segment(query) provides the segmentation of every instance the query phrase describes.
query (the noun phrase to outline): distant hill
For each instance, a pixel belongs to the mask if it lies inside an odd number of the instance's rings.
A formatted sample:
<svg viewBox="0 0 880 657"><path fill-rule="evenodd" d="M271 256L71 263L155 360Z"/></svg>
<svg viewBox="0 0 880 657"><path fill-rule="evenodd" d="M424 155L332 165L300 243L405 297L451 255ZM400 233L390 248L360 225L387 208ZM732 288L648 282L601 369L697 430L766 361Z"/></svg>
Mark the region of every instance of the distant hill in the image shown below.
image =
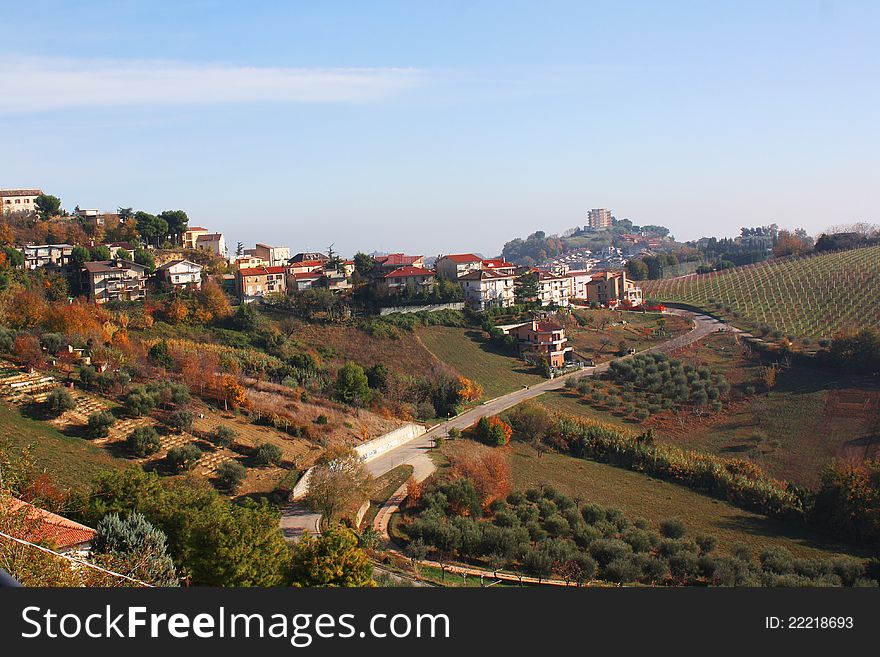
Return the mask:
<svg viewBox="0 0 880 657"><path fill-rule="evenodd" d="M640 282L646 297L660 301L686 303L709 310L723 310L733 317L736 323L757 328L763 326L802 338L829 338L837 331L867 327L880 328L880 245L849 250L823 253L797 258L774 260L701 275L690 275L672 279Z"/></svg>

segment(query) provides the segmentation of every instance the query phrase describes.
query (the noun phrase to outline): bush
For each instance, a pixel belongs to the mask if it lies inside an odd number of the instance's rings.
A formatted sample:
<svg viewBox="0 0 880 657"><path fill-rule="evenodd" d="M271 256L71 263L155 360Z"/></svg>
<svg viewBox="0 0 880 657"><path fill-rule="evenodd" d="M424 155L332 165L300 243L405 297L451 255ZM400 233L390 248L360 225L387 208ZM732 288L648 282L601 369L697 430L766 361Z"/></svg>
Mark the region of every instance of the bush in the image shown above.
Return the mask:
<svg viewBox="0 0 880 657"><path fill-rule="evenodd" d="M126 440L126 444L131 452L136 456L143 457L156 453L161 448L161 444L158 433L153 427L138 427L131 432Z"/></svg>
<svg viewBox="0 0 880 657"><path fill-rule="evenodd" d="M638 580L641 575L641 569L637 563L631 558L625 557L615 559L606 565L603 570L604 578L609 581L623 583L634 582Z"/></svg>
<svg viewBox="0 0 880 657"><path fill-rule="evenodd" d="M319 425L327 425L328 423L328 417L323 414L319 414L315 420L315 423Z"/></svg>
<svg viewBox="0 0 880 657"><path fill-rule="evenodd" d="M221 447L227 447L231 445L234 440L238 435L236 431L224 425L218 425L215 429L210 432L207 437L210 442Z"/></svg>
<svg viewBox="0 0 880 657"><path fill-rule="evenodd" d="M195 445L191 443L181 447L175 447L169 450L167 456L168 463L175 469L179 471L189 470L193 468L202 455L202 451Z"/></svg>
<svg viewBox="0 0 880 657"><path fill-rule="evenodd" d="M76 407L76 403L68 390L64 388L56 388L49 394L44 403L49 412L55 416L59 416L67 411L72 410Z"/></svg>
<svg viewBox="0 0 880 657"><path fill-rule="evenodd" d="M282 451L278 446L267 442L258 444L255 448L253 457L255 465L262 467L272 465L276 465L281 461L282 455Z"/></svg>
<svg viewBox="0 0 880 657"><path fill-rule="evenodd" d="M686 526L679 518L670 518L661 521L659 526L661 535L667 538L677 539L683 537L686 533Z"/></svg>
<svg viewBox="0 0 880 657"><path fill-rule="evenodd" d="M154 409L156 405L156 401L155 397L147 392L145 388L141 387L137 387L127 394L124 401L124 408L127 414L133 417L141 417L150 414Z"/></svg>
<svg viewBox="0 0 880 657"><path fill-rule="evenodd" d="M231 493L235 493L246 476L246 470L244 466L238 462L233 460L227 460L220 464L216 472L217 480L219 485L222 489Z"/></svg>
<svg viewBox="0 0 880 657"><path fill-rule="evenodd" d="M98 411L91 414L88 418L86 431L89 436L93 438L101 438L106 437L109 433L109 429L115 421L115 417L109 411Z"/></svg>
<svg viewBox="0 0 880 657"><path fill-rule="evenodd" d="M183 410L176 410L169 414L167 421L168 426L180 431L191 432L194 420L194 416L192 412Z"/></svg>
<svg viewBox="0 0 880 657"><path fill-rule="evenodd" d="M502 446L508 444L513 433L513 429L506 423L496 416L488 417L484 416L477 421L476 426L476 434L481 441L492 446Z"/></svg>

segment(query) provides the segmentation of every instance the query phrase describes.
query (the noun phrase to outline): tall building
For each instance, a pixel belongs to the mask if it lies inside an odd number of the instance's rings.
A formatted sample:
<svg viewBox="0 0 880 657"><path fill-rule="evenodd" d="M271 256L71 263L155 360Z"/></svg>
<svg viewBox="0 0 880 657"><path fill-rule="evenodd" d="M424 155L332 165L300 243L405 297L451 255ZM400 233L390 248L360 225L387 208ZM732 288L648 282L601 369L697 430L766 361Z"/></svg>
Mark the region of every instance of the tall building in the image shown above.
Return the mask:
<svg viewBox="0 0 880 657"><path fill-rule="evenodd" d="M598 209L591 209L588 214L588 224L590 228L594 230L601 229L610 228L612 224L612 214L610 210L602 208Z"/></svg>

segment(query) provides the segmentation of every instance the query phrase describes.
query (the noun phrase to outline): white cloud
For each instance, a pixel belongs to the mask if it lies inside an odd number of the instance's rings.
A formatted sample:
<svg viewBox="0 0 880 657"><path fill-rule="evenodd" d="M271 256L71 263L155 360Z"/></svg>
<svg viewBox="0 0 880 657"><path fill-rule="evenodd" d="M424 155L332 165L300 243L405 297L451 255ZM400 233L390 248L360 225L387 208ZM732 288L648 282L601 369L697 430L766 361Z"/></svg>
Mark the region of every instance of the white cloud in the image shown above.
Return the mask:
<svg viewBox="0 0 880 657"><path fill-rule="evenodd" d="M0 58L0 112L20 112L95 107L256 102L303 103L353 103L383 100L415 86L423 79L418 69L394 68L307 68L251 67L208 64L200 65L159 61L129 61L74 59L11 58Z"/></svg>

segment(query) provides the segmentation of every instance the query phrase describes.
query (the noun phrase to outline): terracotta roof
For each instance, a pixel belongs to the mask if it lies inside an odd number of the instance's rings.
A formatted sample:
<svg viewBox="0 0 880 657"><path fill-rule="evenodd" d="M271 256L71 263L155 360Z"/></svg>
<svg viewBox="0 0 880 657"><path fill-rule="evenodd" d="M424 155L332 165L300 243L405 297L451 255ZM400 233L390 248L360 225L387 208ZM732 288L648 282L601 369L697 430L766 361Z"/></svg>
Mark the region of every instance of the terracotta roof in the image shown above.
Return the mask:
<svg viewBox="0 0 880 657"><path fill-rule="evenodd" d="M202 241L216 241L222 238L222 234L218 233L209 233L207 234L199 235L195 238L197 242Z"/></svg>
<svg viewBox="0 0 880 657"><path fill-rule="evenodd" d="M543 332L551 332L556 331L563 330L562 326L555 322L549 321L542 321L537 323L537 327L538 331Z"/></svg>
<svg viewBox="0 0 880 657"><path fill-rule="evenodd" d="M464 263L480 261L483 259L471 253L469 254L451 254L444 256L441 259L445 258L457 263Z"/></svg>
<svg viewBox="0 0 880 657"><path fill-rule="evenodd" d="M463 280L467 281L472 280L505 279L511 279L515 277L511 274L504 274L504 273L492 270L475 270L459 277L458 280Z"/></svg>
<svg viewBox="0 0 880 657"><path fill-rule="evenodd" d="M209 229L199 226L191 226L184 232L202 231L206 231Z"/></svg>
<svg viewBox="0 0 880 657"><path fill-rule="evenodd" d="M321 278L324 274L320 271L315 271L311 272L306 272L294 273L293 277L298 280L303 279L316 279Z"/></svg>
<svg viewBox="0 0 880 657"><path fill-rule="evenodd" d="M30 196L38 196L42 194L42 191L39 189L0 189L0 197Z"/></svg>
<svg viewBox="0 0 880 657"><path fill-rule="evenodd" d="M434 276L433 272L424 268L409 266L404 266L385 274L384 278L397 278L417 276Z"/></svg>
<svg viewBox="0 0 880 657"><path fill-rule="evenodd" d="M17 499L12 498L10 502L11 512L17 512L23 510L27 519L33 523L26 535L18 537L36 543L51 543L55 549L63 551L91 541L96 533L94 529Z"/></svg>
<svg viewBox="0 0 880 657"><path fill-rule="evenodd" d="M482 266L489 269L494 268L512 268L516 266L511 263L507 262L502 258L497 258L495 259L486 259L482 260Z"/></svg>
<svg viewBox="0 0 880 657"><path fill-rule="evenodd" d="M245 268L238 270L238 272L242 277L249 276L254 276L285 273L286 269L282 266L271 266L267 267Z"/></svg>
<svg viewBox="0 0 880 657"><path fill-rule="evenodd" d="M398 267L412 265L417 261L423 259L422 255L412 256L406 255L403 253L395 253L382 256L377 256L373 259L380 265Z"/></svg>

